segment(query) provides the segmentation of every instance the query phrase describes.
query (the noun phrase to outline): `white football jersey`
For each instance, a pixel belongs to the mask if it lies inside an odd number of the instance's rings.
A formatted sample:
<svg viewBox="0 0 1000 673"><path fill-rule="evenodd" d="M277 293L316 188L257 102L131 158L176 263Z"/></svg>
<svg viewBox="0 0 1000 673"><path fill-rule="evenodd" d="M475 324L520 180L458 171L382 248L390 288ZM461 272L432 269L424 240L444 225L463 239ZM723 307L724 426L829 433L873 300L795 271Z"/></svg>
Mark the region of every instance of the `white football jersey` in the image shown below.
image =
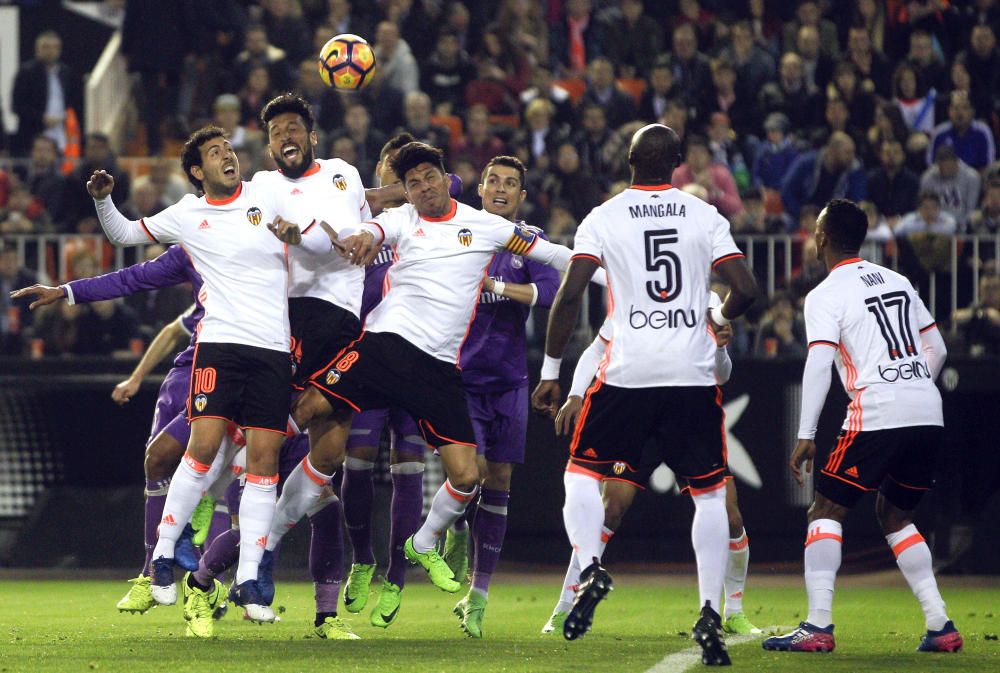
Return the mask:
<svg viewBox="0 0 1000 673"><path fill-rule="evenodd" d="M715 342L707 324L710 273L716 263L742 255L731 236L729 223L714 207L685 192L666 185L651 187L631 187L593 210L580 225L574 242L574 258L589 257L603 265L608 274L609 312L613 334L597 377L611 385L629 388L715 385Z"/></svg>
<svg viewBox="0 0 1000 673"><path fill-rule="evenodd" d="M805 317L809 347L824 344L836 348L835 363L845 390L851 399L843 428L850 431L872 430L921 425L943 425L942 401L922 351L920 333L935 327L935 321L908 280L894 271L856 257L842 262L832 269L826 279L810 292L805 301Z"/></svg>
<svg viewBox="0 0 1000 673"><path fill-rule="evenodd" d="M287 352L290 345L287 296L287 248L267 227L277 213L269 191L256 184L243 182L232 197L219 202L188 194L177 203L156 214L139 221L149 236L159 243L180 243L204 281L199 297L206 310L198 328L198 342L235 343Z"/></svg>
<svg viewBox="0 0 1000 673"><path fill-rule="evenodd" d="M393 249L396 260L386 274L383 299L366 318L365 331L396 333L420 349L438 359L457 363L461 347L467 337L490 262L497 251L506 250L518 255L527 255L541 238L531 231L501 217L453 201L450 212L439 218L422 218L411 204L386 210L369 223Z"/></svg>
<svg viewBox="0 0 1000 673"><path fill-rule="evenodd" d="M371 218L371 214L365 195L365 190L358 171L351 165L339 159L317 160L299 179L289 179L279 171L260 171L253 177L252 184L259 185L271 191L283 218L297 224L305 231L312 223L327 222L338 234L346 228L356 229L360 222ZM364 269L351 264L338 255L318 256L292 245L289 249L289 297L314 297L333 303L359 316L364 282Z"/></svg>

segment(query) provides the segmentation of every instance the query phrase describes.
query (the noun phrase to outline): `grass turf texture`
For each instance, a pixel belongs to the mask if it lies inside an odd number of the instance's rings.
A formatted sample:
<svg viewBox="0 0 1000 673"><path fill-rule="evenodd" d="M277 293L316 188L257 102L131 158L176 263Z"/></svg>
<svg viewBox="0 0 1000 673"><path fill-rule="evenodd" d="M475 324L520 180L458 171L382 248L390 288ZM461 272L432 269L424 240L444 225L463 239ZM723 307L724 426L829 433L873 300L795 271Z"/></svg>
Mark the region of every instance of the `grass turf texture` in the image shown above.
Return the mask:
<svg viewBox="0 0 1000 673"><path fill-rule="evenodd" d="M129 586L124 582L92 581L4 581L0 587L0 673L123 671L142 673L283 671L446 672L646 672L666 655L693 647L686 634L696 618L694 580L621 574L609 599L598 608L594 630L574 643L539 633L558 593L559 577L502 576L491 591L482 642L464 638L450 609L464 594L448 595L428 585L425 578L412 573L397 623L386 631L368 626L368 609L360 615L341 614L364 640L331 642L304 639L313 618L312 585L303 583L279 584L275 605L285 607L281 623L258 626L244 621L235 607L216 627L216 638L207 642L185 638L180 606L157 608L142 616L117 613L115 603ZM913 653L923 631L923 618L910 592L895 579L880 584L844 578L835 599L837 650L832 654L796 654L763 652L758 639L732 647L733 671L848 672L999 671L1000 642L992 639L1000 630L1000 589L994 578L983 578L978 585L951 586L946 577L943 590L951 615L965 637L965 651L957 655L930 655ZM800 577L751 579L747 597L748 614L758 626L792 626L804 617L805 599Z"/></svg>

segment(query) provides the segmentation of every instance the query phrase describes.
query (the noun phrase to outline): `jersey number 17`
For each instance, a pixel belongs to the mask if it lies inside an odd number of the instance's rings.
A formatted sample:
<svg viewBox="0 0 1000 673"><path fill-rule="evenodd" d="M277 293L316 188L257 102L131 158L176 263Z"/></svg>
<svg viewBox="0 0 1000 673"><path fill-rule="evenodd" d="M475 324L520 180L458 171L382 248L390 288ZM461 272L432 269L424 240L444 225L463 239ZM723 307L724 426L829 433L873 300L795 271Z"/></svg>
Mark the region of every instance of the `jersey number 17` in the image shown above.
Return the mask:
<svg viewBox="0 0 1000 673"><path fill-rule="evenodd" d="M895 291L866 299L867 310L875 317L881 333L886 342L889 355L891 360L901 359L908 356L916 355L917 349L909 318L911 303L910 295L904 291Z"/></svg>

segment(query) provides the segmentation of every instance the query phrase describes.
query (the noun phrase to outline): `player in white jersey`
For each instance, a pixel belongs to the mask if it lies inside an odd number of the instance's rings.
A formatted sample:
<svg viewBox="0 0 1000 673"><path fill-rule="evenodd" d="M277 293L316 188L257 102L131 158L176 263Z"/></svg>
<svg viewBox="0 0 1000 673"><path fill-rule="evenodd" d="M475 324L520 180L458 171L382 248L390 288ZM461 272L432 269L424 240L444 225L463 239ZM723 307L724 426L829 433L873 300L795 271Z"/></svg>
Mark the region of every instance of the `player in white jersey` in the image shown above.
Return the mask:
<svg viewBox="0 0 1000 673"><path fill-rule="evenodd" d="M181 163L191 182L205 194L201 198L190 195L155 216L132 222L120 214L109 197L114 181L105 171L95 171L88 184L102 226L112 243L127 245L151 241L181 243L204 282L200 297L206 313L199 325L188 404L192 429L188 449L171 482L154 551L152 593L158 604L176 603L176 587L173 582L174 544L208 485L204 482L231 420L245 428L247 439L247 481L240 509L240 562L231 598L255 620L274 621L273 612L261 601L255 581L274 510L278 451L286 432L292 369L290 360L287 291L287 245L293 243L320 255L332 253L331 239L318 227L303 235L296 224L283 220L268 192L241 180L237 156L219 127L206 127L195 132L185 145ZM221 584L210 589L214 601L221 597Z"/></svg>
<svg viewBox="0 0 1000 673"><path fill-rule="evenodd" d="M727 475L726 504L729 528L729 552L724 585L725 591L723 628L727 633L753 635L763 632L749 621L742 607L750 554L749 542L739 507L735 479ZM622 462L595 466L602 474L602 493L604 504L602 536L602 547L612 538L639 490L644 490L652 475L661 463L658 448L647 442L640 465L633 467ZM611 321L606 321L592 344L579 357L568 398L555 419L557 435L571 435L581 411L586 390L591 385L607 347L613 338ZM542 633L561 632L575 596L581 571L578 553L574 551L564 580L562 594ZM723 385L730 379L732 363L726 347L732 337L732 328L727 325L716 333L715 372L717 384ZM710 295L710 308L721 304L721 298L714 290Z"/></svg>
<svg viewBox="0 0 1000 673"><path fill-rule="evenodd" d="M619 462L637 466L645 440L656 439L663 459L692 496L696 509L691 533L698 567L701 615L693 630L707 664L729 664L718 613L727 559L728 531L725 503L726 457L721 392L715 384L715 343L708 327L709 279L713 267L732 288L723 305L711 310L713 322L720 328L749 308L756 294L756 284L730 234L729 224L712 206L668 184L679 159L679 139L667 126L652 124L637 131L629 149L633 186L593 210L576 231L574 257L550 314L542 379L532 398L535 408L553 414L559 405L558 365L575 325L586 284L602 263L607 271L613 337L587 396L573 438L565 477L566 503L563 511L569 538L585 566L577 596L563 629L566 639L576 639L589 629L595 607L611 588L611 577L599 562L603 514L599 466Z"/></svg>
<svg viewBox="0 0 1000 673"><path fill-rule="evenodd" d="M457 362L459 351L472 318L491 258L497 251L506 250L557 266L567 263L572 251L548 242L502 218L459 204L450 198L440 150L421 143L411 143L401 148L392 161L393 170L402 177L409 204L389 210L363 226L363 231L337 243L344 254L363 267L385 244L394 245L398 259L387 274L387 295L369 315L362 336L310 380L312 387L296 402L295 419L328 416L328 437L312 437L311 453L332 437L341 452L346 442L353 411L398 406L407 410L416 420L426 442L439 449L448 479L437 493L423 526L404 544L406 557L425 568L435 585L454 594L461 586L435 549L437 541L475 495L478 478L475 443ZM284 520L276 519L271 535L282 536L288 521L296 521L319 496L325 483L311 478L294 496L290 489L282 493Z"/></svg>
<svg viewBox="0 0 1000 673"><path fill-rule="evenodd" d="M930 549L912 522L914 511L923 494L932 487L935 459L944 442L942 400L934 382L944 363L947 350L935 322L908 279L890 270L862 259L857 255L867 233L867 215L850 200L833 200L821 211L816 224L817 255L830 273L806 298L805 314L809 351L803 374L799 436L789 464L798 484L803 484L802 470L810 471L816 453L815 432L831 381L831 364L835 364L851 403L837 442L817 477L815 499L809 510L804 557L809 613L793 633L764 640L764 649L788 651L833 651L832 605L835 580L842 554L842 522L864 493L878 491L876 514L898 565L923 609L927 630L917 650L932 652L960 650L963 639L948 616L934 576Z"/></svg>

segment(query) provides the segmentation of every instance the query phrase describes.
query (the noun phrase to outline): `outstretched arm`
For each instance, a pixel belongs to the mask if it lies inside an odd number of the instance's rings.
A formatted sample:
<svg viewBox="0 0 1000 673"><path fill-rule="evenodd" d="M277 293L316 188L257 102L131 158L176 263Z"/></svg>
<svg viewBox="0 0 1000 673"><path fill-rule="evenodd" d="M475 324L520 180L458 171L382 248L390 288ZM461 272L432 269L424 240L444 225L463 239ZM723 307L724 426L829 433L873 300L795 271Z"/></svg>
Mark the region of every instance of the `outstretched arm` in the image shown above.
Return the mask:
<svg viewBox="0 0 1000 673"><path fill-rule="evenodd" d="M114 186L114 178L104 170L98 170L93 173L86 186L88 191L94 199L97 215L103 230L111 242L118 245L134 245L152 242L158 242L140 221L130 220L119 212L110 196Z"/></svg>
<svg viewBox="0 0 1000 673"><path fill-rule="evenodd" d="M182 340L186 340L190 336L182 321L182 317L178 318L163 328L154 339L128 378L116 385L112 393L112 399L121 406L127 403L138 391L144 378L166 357L176 351Z"/></svg>

